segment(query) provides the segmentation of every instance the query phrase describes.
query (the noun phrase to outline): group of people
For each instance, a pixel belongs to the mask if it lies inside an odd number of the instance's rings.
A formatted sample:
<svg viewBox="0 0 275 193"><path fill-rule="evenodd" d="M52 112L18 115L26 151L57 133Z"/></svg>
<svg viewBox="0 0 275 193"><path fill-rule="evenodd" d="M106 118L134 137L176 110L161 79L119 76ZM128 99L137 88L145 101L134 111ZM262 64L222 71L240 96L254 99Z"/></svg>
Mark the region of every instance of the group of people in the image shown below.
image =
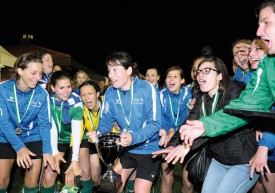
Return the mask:
<svg viewBox="0 0 275 193"><path fill-rule="evenodd" d="M105 62L112 85L102 93L98 83L91 81L84 71L78 71L73 79L61 69L53 73L53 61L50 53L26 53L17 58L14 67L15 79L4 81L0 85L0 193L6 193L9 185L12 167L15 161L25 172L23 193L55 193L56 179L62 169L61 165L66 165L65 184L70 187L74 186L74 176L81 176L82 182L81 193L99 192L101 175L101 167L96 145L99 134L110 132L121 133L117 144L123 148L119 161L121 168L119 172L122 183L117 192L122 192L127 189L127 185L131 180L134 193L147 193L152 192L154 182L160 172L162 179L160 190L163 193L171 193L174 180L174 164L179 161L183 163L182 172L182 192L193 192L193 183L188 177L187 163L196 150L206 143L212 159L201 190L202 193L226 193L265 192L270 193L274 192L275 172L274 166L275 160L275 133L272 124L264 125L253 117L230 115L224 112L225 108L256 110L269 110L273 108L275 95L274 86L275 40L275 0L266 0L258 8L259 25L256 38L251 41L245 39L234 42L232 48L234 62L237 66L235 75L231 77L224 62L213 54L212 50L207 47L203 48L203 53L194 59L191 74L193 82L187 85L185 81L183 70L178 66L173 66L167 69L164 86L159 85L160 76L157 68L148 68L143 81L137 69L137 64L127 52L116 51L107 57Z"/></svg>

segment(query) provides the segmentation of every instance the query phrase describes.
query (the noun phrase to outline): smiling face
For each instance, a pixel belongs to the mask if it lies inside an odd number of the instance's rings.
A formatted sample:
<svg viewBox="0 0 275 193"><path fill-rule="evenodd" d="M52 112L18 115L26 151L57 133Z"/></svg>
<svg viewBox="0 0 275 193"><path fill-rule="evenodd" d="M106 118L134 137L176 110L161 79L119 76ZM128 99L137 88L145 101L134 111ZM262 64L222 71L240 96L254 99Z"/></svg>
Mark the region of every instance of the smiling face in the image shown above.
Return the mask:
<svg viewBox="0 0 275 193"><path fill-rule="evenodd" d="M22 91L28 91L32 88L35 88L39 80L41 79L42 75L42 63L33 62L29 62L26 69L22 70L21 68L18 68L18 71L17 71L20 76L20 77L17 81L18 88Z"/></svg>
<svg viewBox="0 0 275 193"><path fill-rule="evenodd" d="M262 40L268 49L268 53L271 54L275 54L275 14L273 11L272 7L269 6L261 10L259 14L259 25L257 31L257 36L260 36Z"/></svg>
<svg viewBox="0 0 275 193"><path fill-rule="evenodd" d="M53 60L51 55L49 54L45 54L42 59L43 63L43 71L46 75L50 74L53 70Z"/></svg>
<svg viewBox="0 0 275 193"><path fill-rule="evenodd" d="M251 64L250 68L253 69L257 69L258 65L258 64L261 59L266 54L267 50L260 39L254 39L251 44L250 49L249 56L250 66Z"/></svg>
<svg viewBox="0 0 275 193"><path fill-rule="evenodd" d="M249 61L248 57L250 44L240 43L236 44L233 48L233 53L234 59L237 65L243 70L248 70L249 68Z"/></svg>
<svg viewBox="0 0 275 193"><path fill-rule="evenodd" d="M217 72L218 71L213 71L216 70L215 64L212 62L204 62L206 63L202 63L199 67L198 70L201 70L209 68L210 69L215 69L209 71L209 74L205 73L204 75L202 71L199 73L197 73L197 80L199 84L201 92L207 92L210 97L211 97L216 94L219 88L219 83L222 79L222 74Z"/></svg>
<svg viewBox="0 0 275 193"><path fill-rule="evenodd" d="M154 85L154 86L157 85L160 78L159 74L158 74L157 70L152 68L153 69L148 69L146 72L146 80Z"/></svg>
<svg viewBox="0 0 275 193"><path fill-rule="evenodd" d="M80 95L82 100L87 108L93 112L97 112L97 111L99 108L99 102L98 98L100 94L100 92L96 92L94 86L90 85L85 85L80 88Z"/></svg>
<svg viewBox="0 0 275 193"><path fill-rule="evenodd" d="M185 79L181 77L181 73L180 70L172 70L168 72L166 76L165 82L166 86L169 90L170 92L177 93L177 95L180 91L181 85L184 84L185 80Z"/></svg>
<svg viewBox="0 0 275 193"><path fill-rule="evenodd" d="M55 92L56 95L56 99L59 101L67 101L69 97L72 92L72 88L70 79L66 78L62 78L64 79L60 79L56 81L56 85L55 86L51 85L51 88L53 92Z"/></svg>

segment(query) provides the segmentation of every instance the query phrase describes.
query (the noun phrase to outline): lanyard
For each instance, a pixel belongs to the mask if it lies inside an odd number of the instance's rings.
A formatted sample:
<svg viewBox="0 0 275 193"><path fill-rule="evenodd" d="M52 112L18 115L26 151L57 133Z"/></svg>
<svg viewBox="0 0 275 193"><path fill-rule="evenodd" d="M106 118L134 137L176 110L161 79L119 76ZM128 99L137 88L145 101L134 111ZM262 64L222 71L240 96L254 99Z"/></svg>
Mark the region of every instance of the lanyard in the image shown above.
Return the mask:
<svg viewBox="0 0 275 193"><path fill-rule="evenodd" d="M117 90L118 97L120 102L120 105L122 109L125 119L127 127L130 128L131 116L132 109L133 97L133 79L131 84L130 91L131 98L130 103L130 112L129 119L126 117L122 102L119 90Z"/></svg>
<svg viewBox="0 0 275 193"><path fill-rule="evenodd" d="M95 124L93 121L92 117L90 116L97 117L101 108L101 103L99 100L99 104L100 106L97 112L97 115L96 116L91 112L90 111L88 107L87 106L88 112L88 116L89 120L92 124L92 130L93 130L97 129L97 125L96 127Z"/></svg>
<svg viewBox="0 0 275 193"><path fill-rule="evenodd" d="M57 126L59 134L61 131L61 119L62 115L63 105L64 101L61 102L60 111L60 115L58 119L57 111L55 103L57 102L55 102L56 100L56 96L54 96L53 107L54 105L54 113L56 117L57 121Z"/></svg>
<svg viewBox="0 0 275 193"><path fill-rule="evenodd" d="M14 83L13 88L13 92L15 100L16 116L17 114L18 128L21 122L25 116L30 106L30 104L34 95L35 89L33 89L30 97L28 103L27 107L22 118L20 118L19 108L18 105L18 100L17 98L16 87Z"/></svg>
<svg viewBox="0 0 275 193"><path fill-rule="evenodd" d="M170 103L170 107L173 120L175 120L174 125L175 123L175 127L178 127L179 111L180 109L180 102L181 96L180 99L178 100L178 104L177 108L178 106L177 113L176 121L174 115L174 114L172 101L169 94L168 95ZM181 94L181 89L180 92Z"/></svg>
<svg viewBox="0 0 275 193"><path fill-rule="evenodd" d="M218 102L219 96L219 92L217 92L215 96L214 100L212 104L212 110L211 114L215 112L216 111L216 107ZM205 105L203 100L202 102L202 107L204 117L205 116L207 116Z"/></svg>

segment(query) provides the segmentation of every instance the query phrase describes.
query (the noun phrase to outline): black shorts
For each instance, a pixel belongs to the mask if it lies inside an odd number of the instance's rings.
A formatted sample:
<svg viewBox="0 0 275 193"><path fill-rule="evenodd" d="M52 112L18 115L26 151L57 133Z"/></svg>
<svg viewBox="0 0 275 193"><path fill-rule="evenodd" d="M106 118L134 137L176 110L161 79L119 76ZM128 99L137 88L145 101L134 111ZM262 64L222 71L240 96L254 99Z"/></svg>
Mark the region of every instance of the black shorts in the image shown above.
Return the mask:
<svg viewBox="0 0 275 193"><path fill-rule="evenodd" d="M267 164L271 173L275 173L275 161L269 160L268 159Z"/></svg>
<svg viewBox="0 0 275 193"><path fill-rule="evenodd" d="M0 159L16 159L17 154L16 152L12 147L10 143L0 143ZM35 156L30 156L32 160L33 159L42 159L42 142L40 141L35 141L37 142L33 142L25 143L25 145L29 150L35 154L37 155Z"/></svg>
<svg viewBox="0 0 275 193"><path fill-rule="evenodd" d="M70 152L70 144L69 143L67 144L60 144L59 142L58 147L58 151L64 153L68 152L69 150Z"/></svg>
<svg viewBox="0 0 275 193"><path fill-rule="evenodd" d="M93 154L98 154L95 144L96 143L89 143L89 147L90 155Z"/></svg>
<svg viewBox="0 0 275 193"><path fill-rule="evenodd" d="M127 152L123 152L121 155L120 159L122 166L123 170L124 169L136 168L136 178L138 178L145 179L149 181L154 182L155 179L160 169L161 160L161 156L159 156L156 158L152 158L152 155L150 154L135 154Z"/></svg>

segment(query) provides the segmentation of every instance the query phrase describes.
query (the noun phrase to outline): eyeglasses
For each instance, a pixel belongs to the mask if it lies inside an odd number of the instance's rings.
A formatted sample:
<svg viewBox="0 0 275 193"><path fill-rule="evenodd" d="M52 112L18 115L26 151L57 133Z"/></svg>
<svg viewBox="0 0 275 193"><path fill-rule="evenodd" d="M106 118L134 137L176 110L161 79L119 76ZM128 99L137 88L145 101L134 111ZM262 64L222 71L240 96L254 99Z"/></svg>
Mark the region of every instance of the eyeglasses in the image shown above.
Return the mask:
<svg viewBox="0 0 275 193"><path fill-rule="evenodd" d="M200 76L198 75L202 72L204 74L208 74L212 71L214 71L218 72L218 70L217 69L209 68L205 68L203 69L199 70L201 69L197 69L195 73L197 77L198 76Z"/></svg>

